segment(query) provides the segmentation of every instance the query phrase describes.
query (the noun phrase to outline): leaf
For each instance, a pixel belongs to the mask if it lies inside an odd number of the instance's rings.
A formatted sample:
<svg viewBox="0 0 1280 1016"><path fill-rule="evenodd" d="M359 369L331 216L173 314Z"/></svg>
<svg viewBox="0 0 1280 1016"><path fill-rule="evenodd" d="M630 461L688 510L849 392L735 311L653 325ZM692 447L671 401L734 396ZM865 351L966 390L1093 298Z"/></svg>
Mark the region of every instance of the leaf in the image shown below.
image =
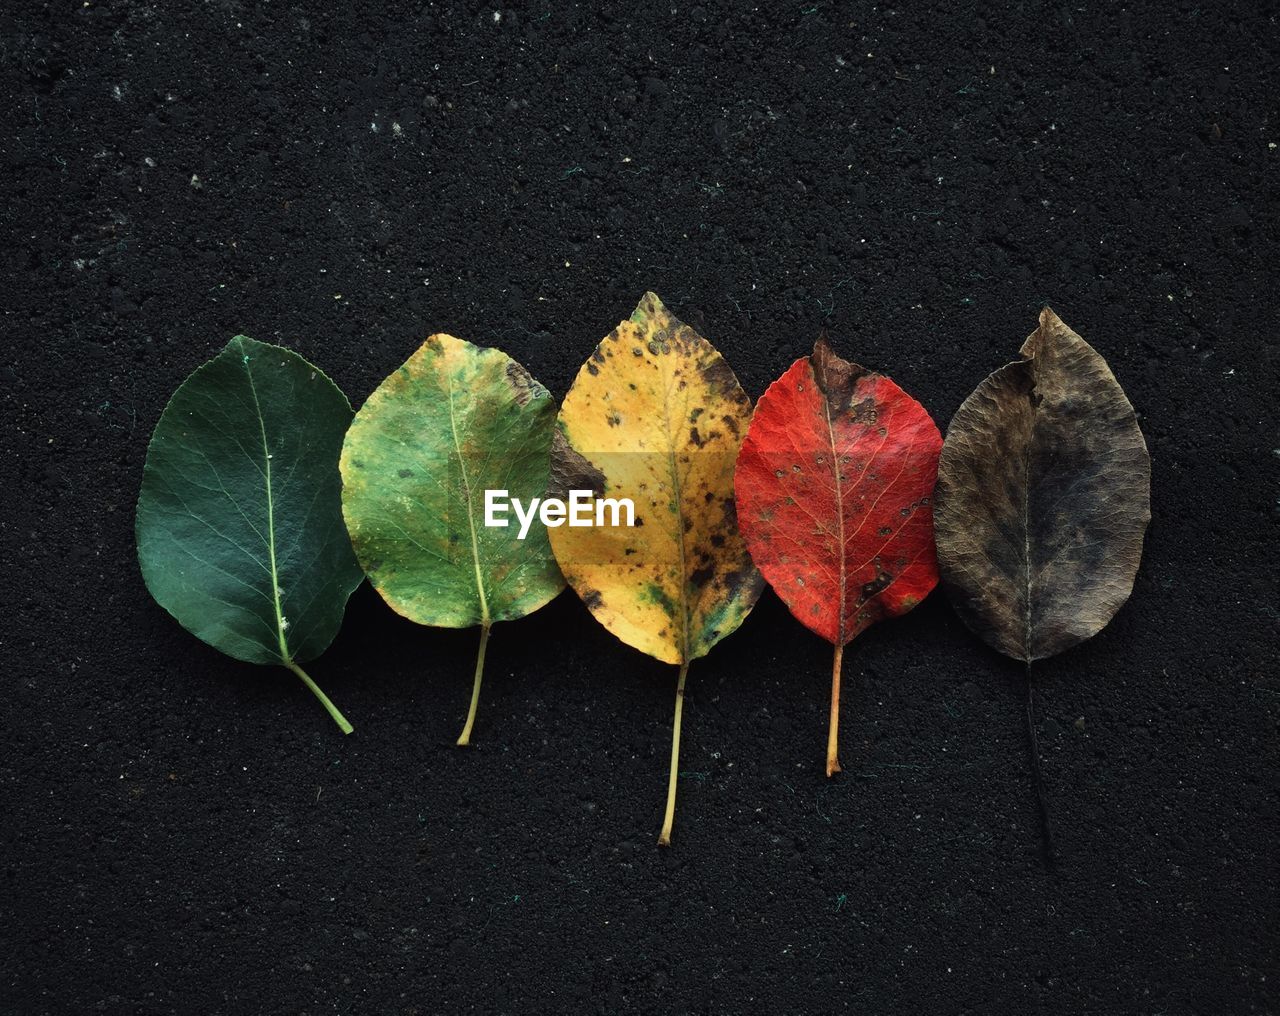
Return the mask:
<svg viewBox="0 0 1280 1016"><path fill-rule="evenodd" d="M375 588L394 610L417 623L450 628L482 627L470 707L459 745L469 745L477 708L489 631L493 623L523 617L550 601L564 586L541 523L535 523L522 541L514 529L485 526L485 491L505 489L522 500L543 496L548 482L549 456L556 406L548 391L506 354L441 333L432 336L368 398L349 429L341 454L342 506L356 555Z"/></svg>
<svg viewBox="0 0 1280 1016"><path fill-rule="evenodd" d="M551 530L551 542L566 578L599 622L624 642L661 661L680 665L667 809L660 843L668 845L673 821L682 705L688 666L741 624L760 594L761 582L737 529L732 480L735 459L749 420L750 402L727 363L707 341L669 313L655 294L646 293L633 314L600 343L578 374L562 406L553 450L551 494L567 498L569 490L591 490L596 498L632 499L636 526L561 527Z"/></svg>
<svg viewBox="0 0 1280 1016"><path fill-rule="evenodd" d="M1049 657L1093 636L1108 623L1132 591L1150 511L1150 459L1132 407L1103 358L1047 307L1040 313L1039 326L1021 347L1022 358L993 372L964 402L950 424L940 462L934 515L941 576L954 606L968 627L994 648L1027 664L1026 722L1046 863L1053 864L1053 850L1035 734L1030 662Z"/></svg>
<svg viewBox="0 0 1280 1016"><path fill-rule="evenodd" d="M314 693L346 734L351 726L299 665L326 650L340 627L347 600L363 578L348 541L341 514L337 458L352 412L346 397L323 373L292 351L236 335L217 357L197 369L178 389L159 420L148 449L136 518L136 539L143 578L152 596L190 632L231 657L253 663L282 665L294 671Z"/></svg>
<svg viewBox="0 0 1280 1016"><path fill-rule="evenodd" d="M960 616L975 633L1000 652L1026 662L1049 657L1093 636L1107 624L1132 591L1149 517L1150 459L1133 409L1103 358L1046 307L1038 327L1021 347L1022 358L992 373L963 403L951 423L941 458L935 509L939 563L946 588Z"/></svg>
<svg viewBox="0 0 1280 1016"><path fill-rule="evenodd" d="M875 621L905 613L921 601L937 583L931 502L942 438L926 410L888 378L839 358L821 336L811 356L799 359L761 396L740 454L735 479L740 526L757 567L795 616L812 630L835 645L826 775L840 770L837 749L842 648Z"/></svg>

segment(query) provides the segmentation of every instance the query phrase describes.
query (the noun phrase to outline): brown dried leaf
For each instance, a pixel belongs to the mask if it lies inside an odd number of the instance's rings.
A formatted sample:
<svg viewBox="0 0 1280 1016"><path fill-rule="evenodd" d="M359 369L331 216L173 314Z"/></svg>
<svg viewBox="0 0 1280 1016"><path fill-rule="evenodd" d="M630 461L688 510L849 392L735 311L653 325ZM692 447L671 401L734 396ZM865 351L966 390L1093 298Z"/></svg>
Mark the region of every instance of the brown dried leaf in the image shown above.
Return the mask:
<svg viewBox="0 0 1280 1016"><path fill-rule="evenodd" d="M1037 330L1023 343L1022 358L992 373L965 401L950 424L940 461L934 511L938 559L942 579L960 616L973 631L999 651L1026 662L1049 657L1093 636L1108 623L1131 593L1149 518L1150 459L1132 407L1103 358L1046 307Z"/></svg>

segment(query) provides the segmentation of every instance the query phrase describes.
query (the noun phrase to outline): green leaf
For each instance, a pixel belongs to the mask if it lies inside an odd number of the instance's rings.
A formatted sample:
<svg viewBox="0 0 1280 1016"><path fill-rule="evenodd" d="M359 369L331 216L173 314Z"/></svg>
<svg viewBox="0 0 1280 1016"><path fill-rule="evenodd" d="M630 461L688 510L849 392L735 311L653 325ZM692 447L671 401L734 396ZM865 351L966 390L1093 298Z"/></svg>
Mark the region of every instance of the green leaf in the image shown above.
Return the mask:
<svg viewBox="0 0 1280 1016"><path fill-rule="evenodd" d="M470 711L459 744L468 744L476 710L489 630L493 623L522 617L544 605L565 585L551 551L545 527L536 520L521 540L515 519L505 528L485 526L485 490L504 490L525 504L546 494L556 406L548 391L506 354L442 334L432 336L367 399L348 431L341 458L343 512L357 557L377 590L395 611L420 624L457 628L480 625L482 630Z"/></svg>
<svg viewBox="0 0 1280 1016"><path fill-rule="evenodd" d="M328 377L294 352L238 335L215 358L197 369L179 388L162 415L148 448L137 512L136 537L142 576L153 598L193 634L237 660L289 667L310 687L346 733L352 728L297 663L316 657L328 647L340 627L347 600L363 579L342 523L337 459L352 412L348 400Z"/></svg>

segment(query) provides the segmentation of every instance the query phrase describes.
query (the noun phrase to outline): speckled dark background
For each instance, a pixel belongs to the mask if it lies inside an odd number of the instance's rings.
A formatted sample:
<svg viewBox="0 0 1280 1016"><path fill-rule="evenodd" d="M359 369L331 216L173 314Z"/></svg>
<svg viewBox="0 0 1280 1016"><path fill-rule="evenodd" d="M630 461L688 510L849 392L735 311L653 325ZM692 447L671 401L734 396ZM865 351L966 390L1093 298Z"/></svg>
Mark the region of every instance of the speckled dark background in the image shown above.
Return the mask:
<svg viewBox="0 0 1280 1016"><path fill-rule="evenodd" d="M0 1009L7 1013L847 1012L1220 1014L1280 1012L1276 627L1278 28L1268 5L1212 3L903 6L809 2L762 5L531 4L516 11L417 3L336 16L288 4L90 2L6 5L0 19L4 107L2 602L0 740ZM504 347L555 392L647 288L720 347L753 398L827 327L843 353L892 374L944 424L977 381L1014 354L1045 300L1104 354L1137 408L1154 459L1154 518L1133 599L1099 638L1040 667L1040 740L1062 863L1052 876L1041 868L1022 723L1020 671L970 637L941 597L865 635L849 653L842 778L822 777L829 650L767 595L748 622L691 671L676 847L657 850L675 674L614 641L571 595L495 633L474 751L452 747L466 706L476 633L422 630L393 616L367 587L355 595L342 635L312 671L358 727L346 740L293 676L230 662L185 633L145 595L132 546L133 510L147 439L171 390L237 331L292 346L329 372L357 404L433 329Z"/></svg>

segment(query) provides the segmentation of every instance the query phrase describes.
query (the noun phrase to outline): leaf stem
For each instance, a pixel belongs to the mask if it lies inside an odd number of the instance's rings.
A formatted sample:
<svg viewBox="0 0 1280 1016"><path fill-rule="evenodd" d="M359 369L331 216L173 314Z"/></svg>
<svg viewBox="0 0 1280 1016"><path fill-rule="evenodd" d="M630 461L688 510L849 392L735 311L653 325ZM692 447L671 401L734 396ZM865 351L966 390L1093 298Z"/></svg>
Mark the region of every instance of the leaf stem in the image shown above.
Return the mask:
<svg viewBox="0 0 1280 1016"><path fill-rule="evenodd" d="M664 823L658 841L659 846L670 846L676 801L682 713L687 673L689 664L686 660L681 666L678 679L675 704L669 781Z"/></svg>
<svg viewBox="0 0 1280 1016"><path fill-rule="evenodd" d="M464 728L457 742L457 746L468 746L476 716L482 681L486 649L491 625L487 621L481 624L481 634L476 664L473 688L469 710Z"/></svg>
<svg viewBox="0 0 1280 1016"><path fill-rule="evenodd" d="M1037 733L1034 718L1034 702L1031 663L1026 661L1026 683L1025 716L1031 763L1032 784L1036 798L1042 836L1042 847L1044 862L1047 869L1052 870L1055 864L1055 854L1049 813L1040 764Z"/></svg>
<svg viewBox="0 0 1280 1016"><path fill-rule="evenodd" d="M834 652L832 679L832 687L827 751L826 774L828 778L841 771L838 755L839 704L842 667L843 645L837 642Z"/></svg>
<svg viewBox="0 0 1280 1016"><path fill-rule="evenodd" d="M286 658L283 662L285 667L295 673L312 692L325 708L344 734L348 735L352 733L354 728L336 706L305 671L294 661Z"/></svg>

